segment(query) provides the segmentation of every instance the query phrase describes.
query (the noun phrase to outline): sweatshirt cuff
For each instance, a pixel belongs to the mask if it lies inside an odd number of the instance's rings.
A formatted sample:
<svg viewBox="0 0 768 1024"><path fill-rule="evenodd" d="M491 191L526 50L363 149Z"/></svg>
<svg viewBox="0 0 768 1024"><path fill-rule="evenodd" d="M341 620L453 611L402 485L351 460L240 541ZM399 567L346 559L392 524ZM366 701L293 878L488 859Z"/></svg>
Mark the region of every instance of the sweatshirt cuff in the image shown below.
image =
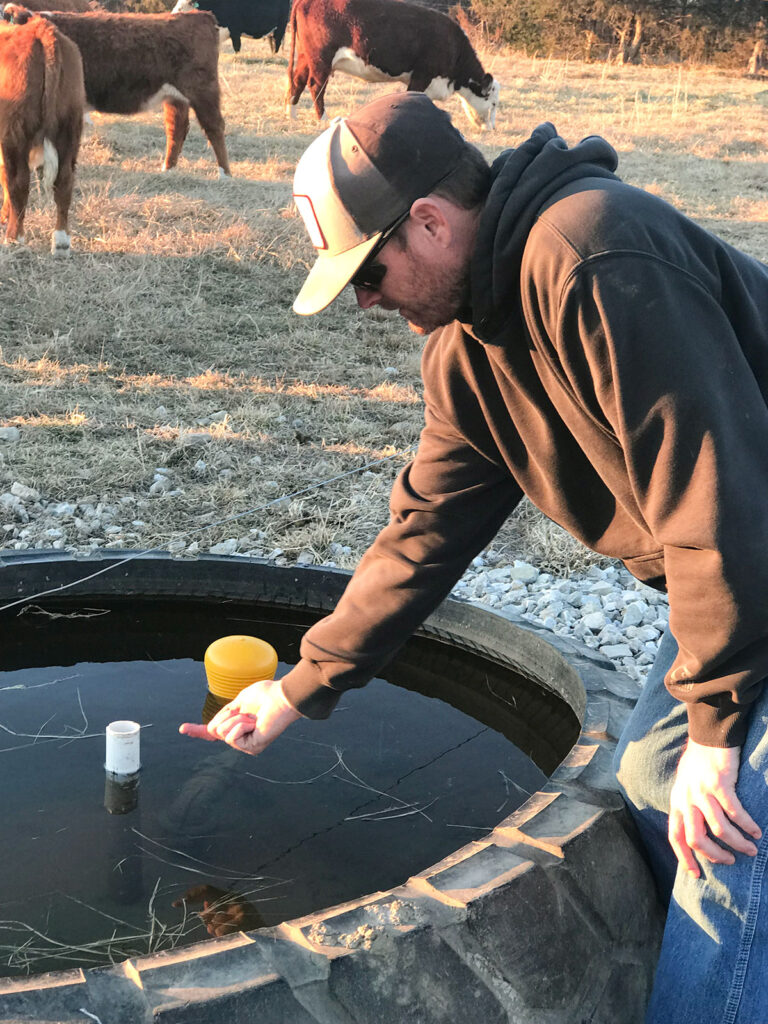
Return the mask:
<svg viewBox="0 0 768 1024"><path fill-rule="evenodd" d="M716 705L703 702L688 703L687 707L690 739L701 745L722 748L743 746L747 734L751 707L733 703L726 696L721 696Z"/></svg>
<svg viewBox="0 0 768 1024"><path fill-rule="evenodd" d="M303 659L281 680L283 692L291 705L303 716L312 719L323 719L329 717L341 696L341 691L335 691L323 682L319 667L313 662Z"/></svg>

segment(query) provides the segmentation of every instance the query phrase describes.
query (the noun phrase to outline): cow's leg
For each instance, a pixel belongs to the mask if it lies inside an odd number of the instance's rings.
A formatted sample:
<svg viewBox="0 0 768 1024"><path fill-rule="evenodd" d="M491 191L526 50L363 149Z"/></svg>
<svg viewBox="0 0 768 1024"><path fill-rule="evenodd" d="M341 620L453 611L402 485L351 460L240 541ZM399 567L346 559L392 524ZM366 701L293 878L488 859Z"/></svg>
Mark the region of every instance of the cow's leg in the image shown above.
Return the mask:
<svg viewBox="0 0 768 1024"><path fill-rule="evenodd" d="M313 100L316 116L319 121L327 120L325 110L324 97L328 82L332 73L332 67L323 64L312 66L309 76L308 85Z"/></svg>
<svg viewBox="0 0 768 1024"><path fill-rule="evenodd" d="M8 219L10 208L10 202L4 163L2 156L2 148L0 148L0 186L2 187L3 197L2 207L0 210L0 224L6 224Z"/></svg>
<svg viewBox="0 0 768 1024"><path fill-rule="evenodd" d="M3 147L4 183L4 189L6 193L7 217L6 243L19 242L23 241L24 218L29 194L30 174L27 153L21 153L8 147Z"/></svg>
<svg viewBox="0 0 768 1024"><path fill-rule="evenodd" d="M433 101L437 99L441 100L447 98L443 95L432 95L429 87L434 80L434 76L430 75L428 76L421 72L414 72L411 77L407 87L408 91L426 92Z"/></svg>
<svg viewBox="0 0 768 1024"><path fill-rule="evenodd" d="M224 133L224 120L221 114L219 92L217 87L197 94L190 98L191 105L202 128L212 147L218 163L220 177L231 176L230 168Z"/></svg>
<svg viewBox="0 0 768 1024"><path fill-rule="evenodd" d="M166 138L166 151L161 170L165 172L176 166L189 129L189 105L185 100L175 99L165 99L163 103Z"/></svg>
<svg viewBox="0 0 768 1024"><path fill-rule="evenodd" d="M286 98L286 111L293 120L296 115L296 107L305 88L309 77L309 65L303 54L297 54L296 63L290 76Z"/></svg>
<svg viewBox="0 0 768 1024"><path fill-rule="evenodd" d="M56 220L52 243L52 252L54 256L68 256L70 252L70 237L68 227L68 218L74 183L76 161L79 149L82 126L82 114L76 110L69 122L62 125L56 146L58 157L58 171L53 187L53 191L56 208Z"/></svg>

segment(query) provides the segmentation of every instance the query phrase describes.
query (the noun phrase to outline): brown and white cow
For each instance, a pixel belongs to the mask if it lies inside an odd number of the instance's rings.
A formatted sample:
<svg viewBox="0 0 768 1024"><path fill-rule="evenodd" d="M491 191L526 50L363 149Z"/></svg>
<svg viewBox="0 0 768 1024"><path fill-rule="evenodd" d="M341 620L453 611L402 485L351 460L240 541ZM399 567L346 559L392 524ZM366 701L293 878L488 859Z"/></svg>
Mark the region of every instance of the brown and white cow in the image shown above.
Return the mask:
<svg viewBox="0 0 768 1024"><path fill-rule="evenodd" d="M470 119L476 125L494 127L500 86L483 68L467 37L457 23L443 13L399 0L295 0L291 17L292 37L287 104L291 117L305 87L309 86L318 119L325 118L324 92L333 71L341 71L370 82L402 81L409 90L425 92L432 100L444 100L457 93Z"/></svg>
<svg viewBox="0 0 768 1024"><path fill-rule="evenodd" d="M68 215L73 190L75 166L80 143L85 96L81 58L76 46L43 18L34 17L27 24L15 26L0 22L0 175L3 189L3 203L0 220L7 221L6 243L23 241L24 219L28 199L31 169L41 167L43 188L48 192L52 189L57 211L51 251L57 255L69 255Z"/></svg>
<svg viewBox="0 0 768 1024"><path fill-rule="evenodd" d="M193 109L218 161L220 176L230 176L230 168L224 136L224 122L221 112L218 72L218 30L214 16L207 12L193 12L185 14L111 14L103 12L77 13L46 11L43 15L78 46L82 57L88 109L111 114L135 114L163 104L166 135L166 151L161 170L166 171L176 166L189 126L189 107ZM31 15L20 5L10 3L4 6L3 17L18 23Z"/></svg>

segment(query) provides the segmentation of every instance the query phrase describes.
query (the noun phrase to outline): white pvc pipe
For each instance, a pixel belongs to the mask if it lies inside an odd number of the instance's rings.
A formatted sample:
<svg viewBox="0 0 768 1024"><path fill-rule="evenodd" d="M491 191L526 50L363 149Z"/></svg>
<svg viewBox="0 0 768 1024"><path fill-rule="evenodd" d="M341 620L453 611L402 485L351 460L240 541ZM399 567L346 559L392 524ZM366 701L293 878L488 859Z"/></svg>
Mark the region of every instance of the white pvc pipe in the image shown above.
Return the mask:
<svg viewBox="0 0 768 1024"><path fill-rule="evenodd" d="M132 721L116 721L109 724L106 729L106 751L105 770L117 775L128 775L138 772L140 768L140 724Z"/></svg>

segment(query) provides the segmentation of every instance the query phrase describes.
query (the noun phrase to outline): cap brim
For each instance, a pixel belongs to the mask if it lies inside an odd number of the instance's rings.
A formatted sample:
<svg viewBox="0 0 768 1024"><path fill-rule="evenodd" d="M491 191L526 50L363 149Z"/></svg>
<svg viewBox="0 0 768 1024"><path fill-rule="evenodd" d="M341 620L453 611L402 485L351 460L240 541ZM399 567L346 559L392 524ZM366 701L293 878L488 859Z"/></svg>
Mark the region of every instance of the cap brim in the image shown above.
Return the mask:
<svg viewBox="0 0 768 1024"><path fill-rule="evenodd" d="M379 240L383 232L379 232L364 242L346 251L330 256L320 249L317 259L293 304L293 311L300 315L313 315L325 309L341 293L364 262Z"/></svg>

